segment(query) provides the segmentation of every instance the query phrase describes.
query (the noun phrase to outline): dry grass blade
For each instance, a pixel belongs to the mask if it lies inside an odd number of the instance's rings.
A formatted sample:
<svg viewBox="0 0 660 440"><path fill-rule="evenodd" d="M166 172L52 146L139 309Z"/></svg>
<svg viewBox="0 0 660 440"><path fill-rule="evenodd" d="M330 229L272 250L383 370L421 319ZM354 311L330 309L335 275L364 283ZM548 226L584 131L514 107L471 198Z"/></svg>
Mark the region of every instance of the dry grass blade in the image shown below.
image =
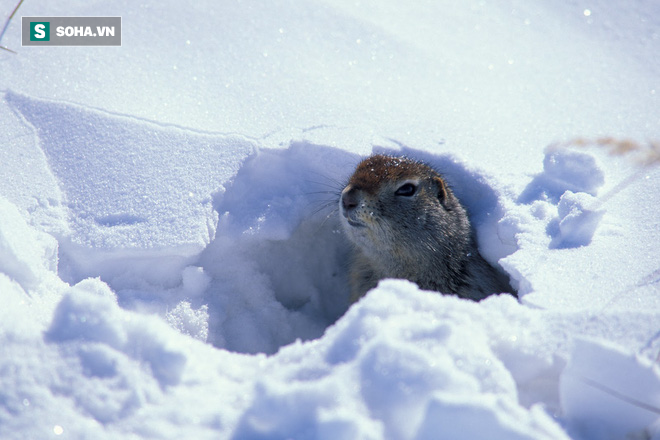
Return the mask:
<svg viewBox="0 0 660 440"><path fill-rule="evenodd" d="M630 397L611 388L596 381L583 376L577 376L576 374L575 378L587 385L613 397L621 401L623 401L631 405L650 412L660 415L660 409L654 406Z"/></svg>
<svg viewBox="0 0 660 440"><path fill-rule="evenodd" d="M564 143L553 144L552 148L583 147L597 146L609 150L608 153L613 156L622 156L630 154L637 154L637 162L643 167L649 167L660 163L660 141L649 141L644 144L631 139L619 139L612 137L602 137L597 139L576 138Z"/></svg>
<svg viewBox="0 0 660 440"><path fill-rule="evenodd" d="M24 0L20 0L6 21L2 30L0 33L0 41L2 41L2 39L11 21L17 12ZM2 49L10 52L15 54L18 53L6 47L2 46L0 46Z"/></svg>

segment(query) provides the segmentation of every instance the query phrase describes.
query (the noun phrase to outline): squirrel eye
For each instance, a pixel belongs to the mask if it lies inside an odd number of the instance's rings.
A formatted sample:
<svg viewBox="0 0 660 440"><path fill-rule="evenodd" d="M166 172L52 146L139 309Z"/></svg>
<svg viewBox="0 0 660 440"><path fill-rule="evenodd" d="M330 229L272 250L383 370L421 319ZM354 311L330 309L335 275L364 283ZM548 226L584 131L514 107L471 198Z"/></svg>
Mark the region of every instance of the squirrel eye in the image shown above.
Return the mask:
<svg viewBox="0 0 660 440"><path fill-rule="evenodd" d="M396 190L395 195L409 197L415 194L417 188L414 184L410 183L406 183L400 187Z"/></svg>

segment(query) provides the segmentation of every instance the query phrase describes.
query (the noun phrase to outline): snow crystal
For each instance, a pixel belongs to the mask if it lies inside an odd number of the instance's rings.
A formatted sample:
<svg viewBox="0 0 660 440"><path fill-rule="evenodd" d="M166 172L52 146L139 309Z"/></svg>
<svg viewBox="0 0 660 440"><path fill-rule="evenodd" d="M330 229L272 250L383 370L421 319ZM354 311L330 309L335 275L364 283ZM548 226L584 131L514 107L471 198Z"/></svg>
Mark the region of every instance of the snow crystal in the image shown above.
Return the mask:
<svg viewBox="0 0 660 440"><path fill-rule="evenodd" d="M201 341L206 341L208 337L208 323L209 317L207 305L202 306L197 310L192 309L191 304L186 301L182 301L172 310L166 313L166 321L174 328L183 333Z"/></svg>

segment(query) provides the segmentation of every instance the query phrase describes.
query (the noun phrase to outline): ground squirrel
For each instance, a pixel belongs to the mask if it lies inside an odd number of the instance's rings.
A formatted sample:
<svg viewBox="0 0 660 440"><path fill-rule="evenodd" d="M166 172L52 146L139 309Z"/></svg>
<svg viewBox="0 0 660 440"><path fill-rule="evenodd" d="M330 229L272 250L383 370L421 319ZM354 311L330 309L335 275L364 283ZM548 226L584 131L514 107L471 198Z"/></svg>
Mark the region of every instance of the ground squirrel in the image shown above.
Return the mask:
<svg viewBox="0 0 660 440"><path fill-rule="evenodd" d="M402 278L415 282L419 287L474 300L480 300L493 293L511 292L511 288L503 276L480 256L465 210L441 176L428 165L407 158L375 155L361 161L341 193L340 202L341 222L350 240L355 246L355 255L350 267L351 301L355 302L384 278Z"/></svg>

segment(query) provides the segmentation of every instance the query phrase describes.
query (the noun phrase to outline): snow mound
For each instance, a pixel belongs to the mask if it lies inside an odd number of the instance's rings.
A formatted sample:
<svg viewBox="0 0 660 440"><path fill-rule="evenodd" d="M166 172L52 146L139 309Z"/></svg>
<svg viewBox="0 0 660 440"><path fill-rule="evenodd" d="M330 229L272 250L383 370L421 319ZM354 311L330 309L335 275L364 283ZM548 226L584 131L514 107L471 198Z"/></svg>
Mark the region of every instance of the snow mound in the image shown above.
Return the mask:
<svg viewBox="0 0 660 440"><path fill-rule="evenodd" d="M530 183L518 200L521 203L530 203L541 198L547 199L556 203L565 191L582 192L592 195L596 195L598 188L604 184L604 174L601 167L593 156L585 152L575 151L564 148L548 148L543 163L543 172Z"/></svg>
<svg viewBox="0 0 660 440"><path fill-rule="evenodd" d="M114 365L115 361L105 349L97 349L99 344L137 358L150 368L153 375L161 386L175 385L179 382L187 358L176 349L170 348L168 340L162 336L163 321L124 314L117 308L115 295L105 284L95 280L89 279L78 284L74 290L63 298L55 311L52 323L45 336L47 342L58 343L65 346L76 341L83 341L77 346L83 348L85 352L81 360L88 376L104 377L115 374Z"/></svg>
<svg viewBox="0 0 660 440"><path fill-rule="evenodd" d="M180 385L189 360L189 341L168 326L159 318L140 315L121 309L117 303L115 295L106 284L97 279L87 279L61 292L59 303L51 313L52 320L43 332L21 332L14 329L2 334L3 355L0 361L2 391L0 397L3 402L8 402L0 413L0 435L4 438L19 438L14 435L19 431L22 438L44 438L62 434L75 437L114 438L124 429L131 426L133 417L163 399L169 389ZM150 424L148 416L141 425L144 431L158 432ZM36 351L25 351L26 346L37 347ZM30 419L34 422L21 427L25 419Z"/></svg>
<svg viewBox="0 0 660 440"><path fill-rule="evenodd" d="M492 341L485 330L487 324L478 304L419 290L411 283L404 281L384 281L346 314L321 340L305 344L295 344L284 348L268 362L274 374L258 382L254 402L241 419L234 438L262 438L283 437L306 438L439 438L472 439L477 432L489 432L495 438L567 438L549 416L539 409L529 411L518 404L515 382L490 345ZM500 301L516 302L510 298L501 297Z"/></svg>
<svg viewBox="0 0 660 440"><path fill-rule="evenodd" d="M589 244L598 225L605 212L604 210L595 208L597 205L597 200L586 193L574 193L568 189L561 197L557 207L559 217L548 225L548 232L554 238L550 244L550 248L567 248L587 245Z"/></svg>

